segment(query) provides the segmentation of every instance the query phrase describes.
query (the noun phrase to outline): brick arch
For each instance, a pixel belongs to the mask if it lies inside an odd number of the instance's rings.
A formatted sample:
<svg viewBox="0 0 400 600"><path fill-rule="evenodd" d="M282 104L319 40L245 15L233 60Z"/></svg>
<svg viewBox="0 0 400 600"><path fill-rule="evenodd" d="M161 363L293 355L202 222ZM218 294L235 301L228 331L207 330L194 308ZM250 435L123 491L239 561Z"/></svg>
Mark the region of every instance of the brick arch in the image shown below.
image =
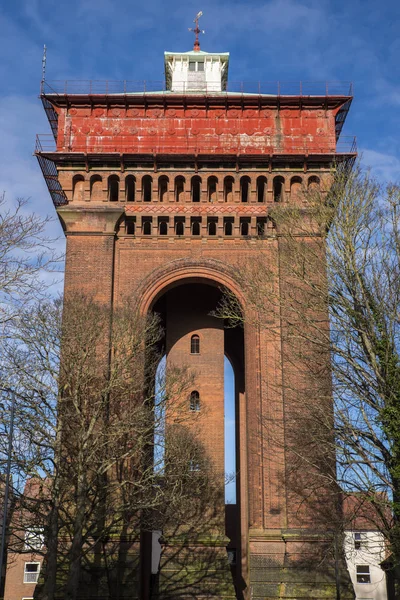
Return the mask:
<svg viewBox="0 0 400 600"><path fill-rule="evenodd" d="M246 306L243 294L235 278L233 266L231 267L217 260L199 261L184 259L180 259L170 263L166 268L165 266L155 270L143 281L139 289L139 297L141 298L140 307L141 314L146 314L159 297L169 289L183 283L196 282L201 282L216 286L224 286L235 295L242 307Z"/></svg>

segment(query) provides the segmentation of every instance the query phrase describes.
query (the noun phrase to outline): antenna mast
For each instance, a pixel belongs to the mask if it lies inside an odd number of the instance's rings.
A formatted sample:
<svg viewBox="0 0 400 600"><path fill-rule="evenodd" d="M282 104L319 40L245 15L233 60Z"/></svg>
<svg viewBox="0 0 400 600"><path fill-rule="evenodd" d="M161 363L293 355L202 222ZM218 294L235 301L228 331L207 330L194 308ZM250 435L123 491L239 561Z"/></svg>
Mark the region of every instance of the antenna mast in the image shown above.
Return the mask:
<svg viewBox="0 0 400 600"><path fill-rule="evenodd" d="M43 86L45 82L46 64L46 53L47 49L45 43L43 48L42 67L42 78L41 82L42 90L43 92Z"/></svg>
<svg viewBox="0 0 400 600"><path fill-rule="evenodd" d="M193 32L195 35L195 40L193 50L196 51L200 51L200 47L199 36L200 33L204 34L206 32L203 30L199 29L198 23L200 18L203 14L201 10L196 16L193 22L195 23L195 27L193 28L189 28L189 31Z"/></svg>

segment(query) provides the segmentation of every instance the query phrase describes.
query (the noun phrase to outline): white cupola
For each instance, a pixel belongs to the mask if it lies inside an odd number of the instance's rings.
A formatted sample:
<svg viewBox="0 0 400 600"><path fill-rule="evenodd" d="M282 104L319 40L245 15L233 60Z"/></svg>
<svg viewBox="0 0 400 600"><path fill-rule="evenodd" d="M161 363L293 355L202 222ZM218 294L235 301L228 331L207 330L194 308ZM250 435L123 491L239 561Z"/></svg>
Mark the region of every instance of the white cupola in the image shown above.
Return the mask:
<svg viewBox="0 0 400 600"><path fill-rule="evenodd" d="M221 92L226 90L229 60L229 53L210 53L199 50L193 50L191 51L182 53L172 52L165 52L165 67L166 89L173 92L183 93L198 92Z"/></svg>

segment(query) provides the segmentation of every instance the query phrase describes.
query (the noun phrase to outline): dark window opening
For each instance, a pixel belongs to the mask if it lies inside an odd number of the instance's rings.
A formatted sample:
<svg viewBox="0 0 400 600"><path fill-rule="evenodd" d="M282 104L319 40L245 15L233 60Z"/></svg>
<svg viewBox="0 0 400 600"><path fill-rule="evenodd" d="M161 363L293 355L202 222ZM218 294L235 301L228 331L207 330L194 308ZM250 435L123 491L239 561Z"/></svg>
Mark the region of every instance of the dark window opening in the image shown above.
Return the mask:
<svg viewBox="0 0 400 600"><path fill-rule="evenodd" d="M208 182L208 198L209 202L215 202L217 199L217 180L215 177L211 177Z"/></svg>
<svg viewBox="0 0 400 600"><path fill-rule="evenodd" d="M144 176L142 182L142 193L143 201L146 202L150 202L152 197L152 178L149 176Z"/></svg>
<svg viewBox="0 0 400 600"><path fill-rule="evenodd" d="M126 223L126 233L129 235L135 235L135 222L132 220L127 220Z"/></svg>
<svg viewBox="0 0 400 600"><path fill-rule="evenodd" d="M200 202L201 190L201 181L199 177L194 177L192 180L192 202Z"/></svg>
<svg viewBox="0 0 400 600"><path fill-rule="evenodd" d="M166 178L160 178L159 181L159 201L162 202L166 201L167 197L168 185L168 179Z"/></svg>
<svg viewBox="0 0 400 600"><path fill-rule="evenodd" d="M159 222L159 234L162 235L167 235L168 233L168 222L164 220L163 220Z"/></svg>
<svg viewBox="0 0 400 600"><path fill-rule="evenodd" d="M152 224L151 220L144 220L142 224L142 227L143 235L151 235L152 225Z"/></svg>
<svg viewBox="0 0 400 600"><path fill-rule="evenodd" d="M191 338L191 354L199 354L200 352L200 339L198 335L193 335Z"/></svg>
<svg viewBox="0 0 400 600"><path fill-rule="evenodd" d="M355 532L354 535L354 548L356 549L360 549L362 540L361 533L359 532Z"/></svg>
<svg viewBox="0 0 400 600"><path fill-rule="evenodd" d="M198 62L197 65L197 71L204 71L204 62Z"/></svg>
<svg viewBox="0 0 400 600"><path fill-rule="evenodd" d="M216 220L210 220L208 224L208 234L211 236L215 236L217 233L217 224Z"/></svg>
<svg viewBox="0 0 400 600"><path fill-rule="evenodd" d="M194 72L196 69L196 62L194 61L190 61L189 64L189 71Z"/></svg>
<svg viewBox="0 0 400 600"><path fill-rule="evenodd" d="M257 235L261 237L262 237L265 235L266 231L266 219L264 218L257 218Z"/></svg>
<svg viewBox="0 0 400 600"><path fill-rule="evenodd" d="M183 199L184 189L184 179L179 177L176 179L175 188L175 200L178 202L182 200Z"/></svg>
<svg viewBox="0 0 400 600"><path fill-rule="evenodd" d="M192 225L192 235L197 236L201 235L200 234L200 221L196 220L193 220Z"/></svg>
<svg viewBox="0 0 400 600"><path fill-rule="evenodd" d="M369 566L367 565L357 565L356 568L356 575L357 583L371 583L370 570Z"/></svg>
<svg viewBox="0 0 400 600"><path fill-rule="evenodd" d="M273 184L273 188L274 202L281 202L283 198L283 189L284 181L283 177L277 176L279 177L275 177Z"/></svg>
<svg viewBox="0 0 400 600"><path fill-rule="evenodd" d="M93 175L90 182L91 190L91 200L96 201L101 201L103 198L102 182L102 178L98 175Z"/></svg>
<svg viewBox="0 0 400 600"><path fill-rule="evenodd" d="M225 202L232 202L233 200L233 188L234 182L233 178L229 177L226 177L224 183L224 198Z"/></svg>
<svg viewBox="0 0 400 600"><path fill-rule="evenodd" d="M117 176L111 176L108 181L108 193L109 201L112 202L118 202L119 198L119 180Z"/></svg>
<svg viewBox="0 0 400 600"><path fill-rule="evenodd" d="M132 176L128 176L125 181L125 188L126 202L134 202L135 200L135 180Z"/></svg>
<svg viewBox="0 0 400 600"><path fill-rule="evenodd" d="M183 236L184 234L184 221L176 221L175 226L175 234L178 236Z"/></svg>
<svg viewBox="0 0 400 600"><path fill-rule="evenodd" d="M249 200L250 186L250 179L247 177L242 177L241 180L241 202L248 202Z"/></svg>
<svg viewBox="0 0 400 600"><path fill-rule="evenodd" d="M267 181L265 177L259 177L257 180L257 201L262 203L266 201L266 199Z"/></svg>
<svg viewBox="0 0 400 600"><path fill-rule="evenodd" d="M200 409L200 396L198 391L192 391L190 395L189 402L191 412L192 411L199 411Z"/></svg>
<svg viewBox="0 0 400 600"><path fill-rule="evenodd" d="M233 221L228 219L225 219L224 222L224 232L225 236L232 236L233 234Z"/></svg>
<svg viewBox="0 0 400 600"><path fill-rule="evenodd" d="M248 219L240 219L240 232L242 236L248 236L250 232L250 224Z"/></svg>

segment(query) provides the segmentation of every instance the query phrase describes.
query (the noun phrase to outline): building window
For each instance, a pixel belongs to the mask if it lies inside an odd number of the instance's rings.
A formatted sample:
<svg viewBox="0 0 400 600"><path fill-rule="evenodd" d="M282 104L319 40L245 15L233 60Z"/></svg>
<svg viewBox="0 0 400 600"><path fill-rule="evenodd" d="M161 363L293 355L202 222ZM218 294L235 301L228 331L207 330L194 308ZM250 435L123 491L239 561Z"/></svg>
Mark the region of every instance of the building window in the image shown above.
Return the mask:
<svg viewBox="0 0 400 600"><path fill-rule="evenodd" d="M357 565L356 568L356 573L357 583L371 583L370 573L370 569L368 565Z"/></svg>
<svg viewBox="0 0 400 600"><path fill-rule="evenodd" d="M214 219L210 219L208 223L208 234L211 236L215 236L217 233L217 221Z"/></svg>
<svg viewBox="0 0 400 600"><path fill-rule="evenodd" d="M143 177L142 182L142 196L143 202L151 202L152 196L152 180L151 176L147 175Z"/></svg>
<svg viewBox="0 0 400 600"><path fill-rule="evenodd" d="M192 202L200 202L201 196L201 180L199 176L194 176L191 181L191 196Z"/></svg>
<svg viewBox="0 0 400 600"><path fill-rule="evenodd" d="M193 220L192 223L192 235L195 236L199 236L200 234L200 221L198 220Z"/></svg>
<svg viewBox="0 0 400 600"><path fill-rule="evenodd" d="M178 236L183 236L184 234L184 221L180 220L177 220L175 223L175 234Z"/></svg>
<svg viewBox="0 0 400 600"><path fill-rule="evenodd" d="M151 218L146 218L148 219L143 218L142 225L142 231L143 235L151 235L152 231L152 222Z"/></svg>
<svg viewBox="0 0 400 600"><path fill-rule="evenodd" d="M135 200L135 178L132 176L127 176L125 180L125 194L126 202L134 202Z"/></svg>
<svg viewBox="0 0 400 600"><path fill-rule="evenodd" d="M119 180L118 176L114 175L113 175L109 177L108 182L108 198L110 202L118 202L119 198Z"/></svg>
<svg viewBox="0 0 400 600"><path fill-rule="evenodd" d="M278 176L274 178L273 185L273 190L274 202L280 202L283 200L284 184L284 179L282 176Z"/></svg>
<svg viewBox="0 0 400 600"><path fill-rule="evenodd" d="M190 61L189 64L189 71L194 72L196 69L196 62L194 61Z"/></svg>
<svg viewBox="0 0 400 600"><path fill-rule="evenodd" d="M36 562L27 562L29 563L25 563L24 572L24 583L37 583L38 581L40 569L40 563Z"/></svg>
<svg viewBox="0 0 400 600"><path fill-rule="evenodd" d="M227 236L232 236L233 232L233 220L231 219L224 219L224 234Z"/></svg>
<svg viewBox="0 0 400 600"><path fill-rule="evenodd" d="M354 535L354 548L356 549L360 549L361 547L362 541L362 537L360 532L355 532Z"/></svg>
<svg viewBox="0 0 400 600"><path fill-rule="evenodd" d="M30 529L25 532L25 539L24 550L39 550L43 547L44 543L44 532L43 528L39 527L39 528Z"/></svg>
<svg viewBox="0 0 400 600"><path fill-rule="evenodd" d="M196 412L200 410L200 399L199 392L197 391L192 391L189 398L189 402L190 410Z"/></svg>
<svg viewBox="0 0 400 600"><path fill-rule="evenodd" d="M191 338L191 354L199 354L200 352L200 339L198 335L193 335Z"/></svg>

